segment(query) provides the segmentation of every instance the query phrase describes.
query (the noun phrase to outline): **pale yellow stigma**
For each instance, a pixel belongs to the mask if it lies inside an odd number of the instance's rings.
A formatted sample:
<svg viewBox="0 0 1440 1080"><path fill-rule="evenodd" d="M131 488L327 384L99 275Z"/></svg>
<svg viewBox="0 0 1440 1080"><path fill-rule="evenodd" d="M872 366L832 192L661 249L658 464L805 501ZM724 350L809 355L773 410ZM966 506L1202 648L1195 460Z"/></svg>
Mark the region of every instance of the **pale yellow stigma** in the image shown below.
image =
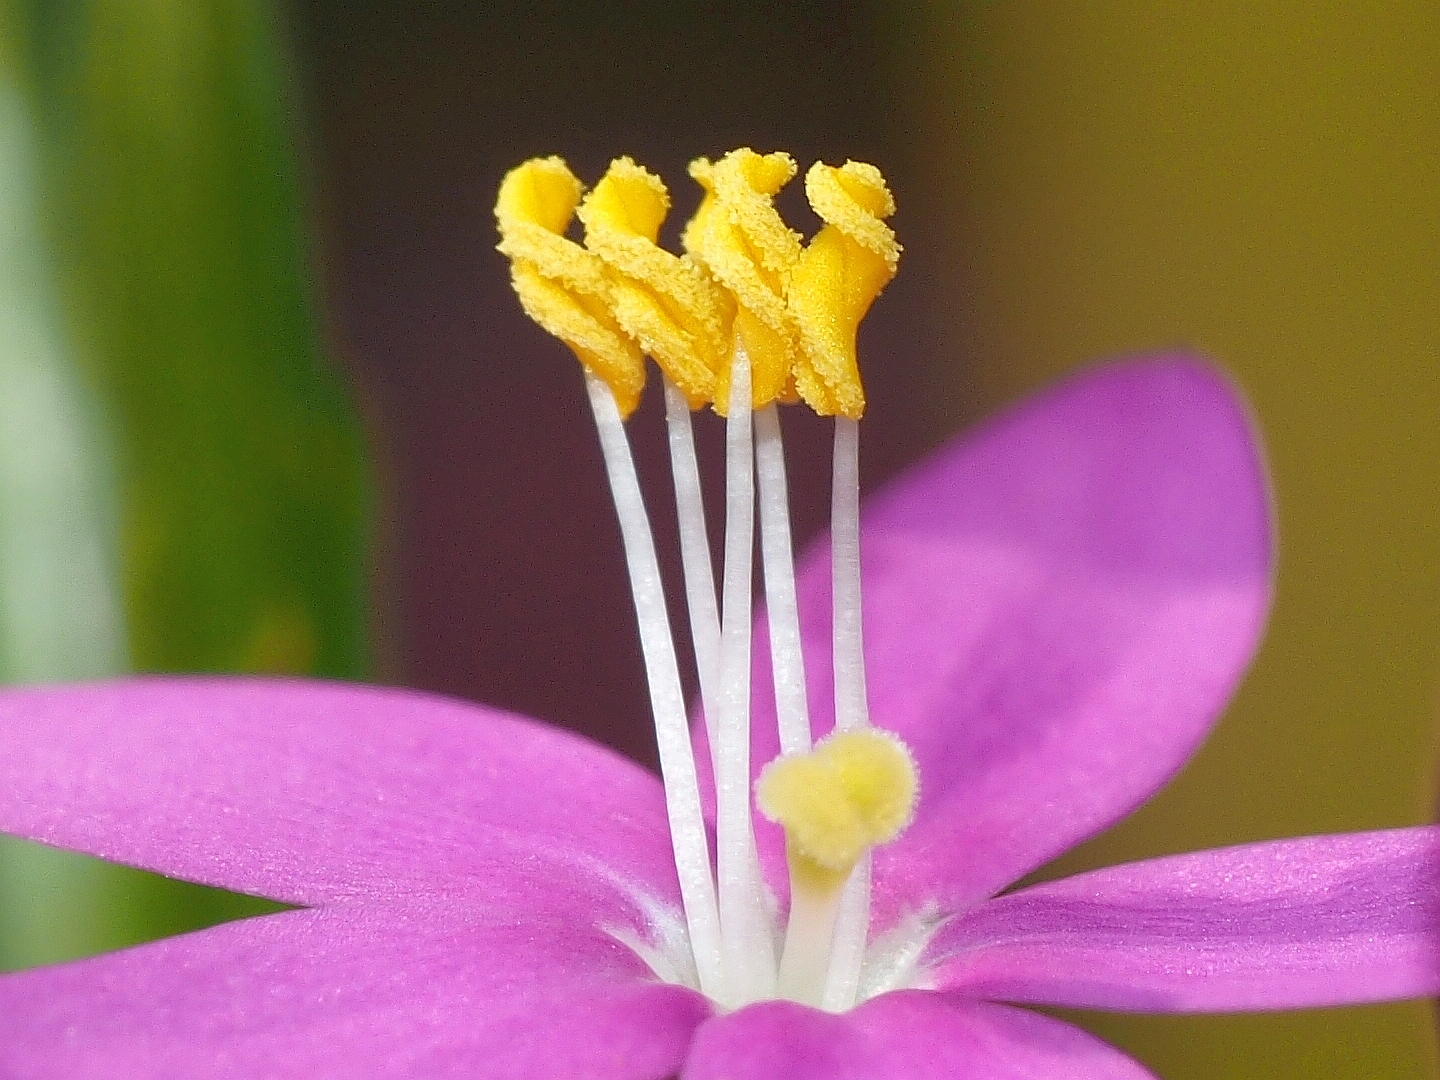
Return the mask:
<svg viewBox="0 0 1440 1080"><path fill-rule="evenodd" d="M806 192L813 209L827 223L804 250L791 274L788 301L801 335L801 347L793 370L800 396L818 413L860 419L865 403L856 355L856 336L859 324L877 295L895 275L901 246L883 219L893 214L896 206L879 170L872 165L850 161L838 169L818 162L806 174Z"/></svg>
<svg viewBox="0 0 1440 1080"><path fill-rule="evenodd" d="M784 224L771 200L797 172L792 157L781 152L762 155L744 147L731 152L715 164L703 158L691 163L690 174L706 191L702 204L681 238L686 251L735 298L734 332L750 358L753 404L756 410L778 400L795 400L792 372L799 346L799 330L786 302L790 276L801 255L800 237ZM717 374L713 399L716 411L724 415L729 401L729 352Z"/></svg>
<svg viewBox="0 0 1440 1080"><path fill-rule="evenodd" d="M578 205L583 187L561 158L535 158L509 171L502 182L494 212L502 239L497 249L511 259L512 282L525 311L537 324L569 345L583 366L609 385L622 416L628 416L637 406L644 386L645 374L642 351L615 319L612 287L601 259L563 236Z"/></svg>
<svg viewBox="0 0 1440 1080"><path fill-rule="evenodd" d="M782 756L767 766L756 785L757 803L766 817L784 827L792 875L825 889L838 888L863 854L872 847L895 838L911 821L918 792L917 772L906 746L893 736L872 728L833 734L807 753Z"/></svg>

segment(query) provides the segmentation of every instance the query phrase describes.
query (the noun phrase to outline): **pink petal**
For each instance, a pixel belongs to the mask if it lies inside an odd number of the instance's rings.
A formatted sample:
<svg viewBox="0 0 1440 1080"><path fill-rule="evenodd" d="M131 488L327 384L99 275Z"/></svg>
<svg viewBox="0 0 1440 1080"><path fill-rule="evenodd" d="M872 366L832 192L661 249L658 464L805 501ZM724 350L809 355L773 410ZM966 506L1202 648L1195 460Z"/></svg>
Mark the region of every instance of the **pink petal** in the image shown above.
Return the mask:
<svg viewBox="0 0 1440 1080"><path fill-rule="evenodd" d="M1249 417L1230 383L1205 363L1183 355L1092 368L1010 411L912 470L869 503L864 514L864 618L873 721L899 733L916 752L922 792L916 822L900 840L876 852L877 922L934 899L946 910L963 910L1130 812L1163 785L1192 754L1232 694L1261 635L1271 596L1271 526L1264 468ZM817 735L831 728L829 547L823 544L806 558L800 585L810 696ZM757 642L754 762L757 771L778 752L766 638ZM760 840L773 887L785 891L783 841L774 826L763 825Z"/></svg>
<svg viewBox="0 0 1440 1080"><path fill-rule="evenodd" d="M0 1049L0 1074L11 1080L251 1080L324 1080L359 1077L485 1080L652 1080L677 1073L695 1027L710 1013L697 993L654 981L632 953L601 933L524 917L458 909L452 926L418 932L403 919L369 907L294 912L231 924L95 959L0 978L0 1016L5 1017Z"/></svg>
<svg viewBox="0 0 1440 1080"><path fill-rule="evenodd" d="M532 857L569 864L574 881L598 888L601 877L673 902L678 894L658 779L618 755L566 733L492 710L407 691L295 681L138 679L82 687L0 691L0 830L177 877L301 904L444 894L492 869L489 853L510 849L515 867Z"/></svg>
<svg viewBox="0 0 1440 1080"><path fill-rule="evenodd" d="M985 1003L949 1000L938 994L911 991L880 996L843 1015L832 1015L790 1003L765 1003L707 1021L698 1032L681 1080L952 1080L1154 1080L1150 1073L1126 1056L1075 1027L1033 1013Z"/></svg>
<svg viewBox="0 0 1440 1080"><path fill-rule="evenodd" d="M969 995L1036 1003L1151 1012L1225 1011L1314 1007L1431 996L1440 993L1440 826L1269 842L1129 864L1047 883L993 900L943 929L932 950L949 958L938 971L938 985Z"/></svg>

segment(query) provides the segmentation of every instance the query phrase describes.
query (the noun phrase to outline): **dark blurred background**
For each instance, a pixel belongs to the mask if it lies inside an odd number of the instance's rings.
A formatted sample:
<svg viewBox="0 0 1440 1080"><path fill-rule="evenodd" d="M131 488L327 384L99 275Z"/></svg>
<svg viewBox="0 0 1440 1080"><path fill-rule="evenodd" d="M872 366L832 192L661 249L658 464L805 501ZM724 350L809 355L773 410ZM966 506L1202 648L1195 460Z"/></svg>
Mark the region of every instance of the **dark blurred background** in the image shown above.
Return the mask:
<svg viewBox="0 0 1440 1080"><path fill-rule="evenodd" d="M386 459L385 580L390 600L381 663L408 682L510 707L582 730L649 761L654 754L618 536L576 364L521 313L496 246L492 204L501 175L526 157L560 152L591 183L619 153L630 154L667 179L675 204L667 231L673 245L700 192L684 171L689 160L741 145L787 149L801 162L855 158L883 162L901 201L895 223L907 245L905 271L864 328L872 407L867 416L867 465L877 477L916 456L955 423L933 404L946 364L934 325L936 232L925 227L924 201L901 93L888 68L889 15L876 5L799 5L780 10L735 3L692 8L657 2L599 6L310 4L297 9L298 47L310 80L330 316ZM792 409L799 531L811 536L827 512L828 430ZM669 483L661 403L653 394L632 429L642 465L658 497ZM815 231L798 183L785 202L792 222ZM651 508L669 532L674 508L656 496ZM710 448L718 448L719 425L705 424Z"/></svg>
<svg viewBox="0 0 1440 1080"><path fill-rule="evenodd" d="M135 670L288 671L399 682L505 706L583 731L648 762L654 754L617 533L574 360L521 315L495 244L491 206L501 174L528 155L559 152L588 181L626 152L668 179L680 223L698 201L684 164L742 144L837 162L849 156L881 164L897 195L902 271L864 324L867 487L998 405L1086 360L1183 343L1226 365L1250 395L1270 447L1282 548L1273 631L1237 701L1193 766L1144 812L1051 871L1267 837L1406 824L1430 818L1440 649L1440 306L1440 9L1422 0L1367 5L1098 3L766 5L355 3L242 0L2 0L0 11L0 645L0 678L29 681ZM1426 1077L1436 1074L1427 1008L1400 1006L1243 1018L1077 1018L1169 1077ZM19 967L116 946L253 910L252 903L10 843L0 849L0 967ZM825 517L826 431L787 413L798 532L812 536ZM671 528L658 403L650 399L631 426L660 533ZM781 202L794 226L815 227L796 191ZM702 424L702 452L716 460L717 426Z"/></svg>

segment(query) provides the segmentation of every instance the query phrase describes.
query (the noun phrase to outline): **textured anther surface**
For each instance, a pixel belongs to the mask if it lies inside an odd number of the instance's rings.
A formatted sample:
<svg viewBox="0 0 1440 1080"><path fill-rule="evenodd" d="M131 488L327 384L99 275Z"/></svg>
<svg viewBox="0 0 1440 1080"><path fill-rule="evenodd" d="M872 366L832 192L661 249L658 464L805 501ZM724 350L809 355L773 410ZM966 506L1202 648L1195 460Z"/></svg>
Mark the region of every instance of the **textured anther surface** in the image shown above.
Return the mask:
<svg viewBox="0 0 1440 1080"><path fill-rule="evenodd" d="M801 345L793 373L799 394L817 413L859 419L866 405L856 356L856 336L859 324L877 295L895 275L900 249L893 232L883 219L893 214L896 206L879 170L872 165L850 161L838 168L817 162L806 175L806 192L812 207L826 224L803 251L790 277L788 304L800 332Z"/></svg>
<svg viewBox="0 0 1440 1080"><path fill-rule="evenodd" d="M661 179L627 157L616 158L602 179L582 202L577 213L585 229L585 246L601 258L610 270L614 318L684 393L692 409L711 402L715 391L715 373L728 357L734 304L730 299L688 256L677 256L657 246L658 232L669 209L669 195Z"/></svg>
<svg viewBox="0 0 1440 1080"><path fill-rule="evenodd" d="M792 371L798 350L799 332L786 300L790 274L801 255L800 238L784 224L771 200L797 172L793 159L785 153L762 154L740 148L715 163L703 158L691 163L690 174L707 193L681 238L686 251L737 300L733 331L750 357L753 405L757 410L777 400L795 400ZM716 411L724 414L729 397L729 355L717 373L714 399Z"/></svg>
<svg viewBox="0 0 1440 1080"><path fill-rule="evenodd" d="M610 386L622 415L627 417L637 406L644 386L645 372L641 349L617 322L613 312L612 288L602 259L563 236L580 200L582 185L559 157L532 159L509 171L502 182L494 212L502 239L497 248L511 260L512 283L524 309L536 323L569 346L583 365Z"/></svg>

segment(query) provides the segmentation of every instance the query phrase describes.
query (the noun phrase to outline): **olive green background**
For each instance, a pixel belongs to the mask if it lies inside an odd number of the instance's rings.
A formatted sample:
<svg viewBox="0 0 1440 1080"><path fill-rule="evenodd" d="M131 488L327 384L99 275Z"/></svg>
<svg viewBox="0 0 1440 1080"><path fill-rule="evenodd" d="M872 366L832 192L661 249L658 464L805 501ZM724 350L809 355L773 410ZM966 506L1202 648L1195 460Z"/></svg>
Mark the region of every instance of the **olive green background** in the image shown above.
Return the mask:
<svg viewBox="0 0 1440 1080"><path fill-rule="evenodd" d="M1440 6L1433 3L1053 3L930 6L906 28L925 63L914 106L947 240L945 279L954 286L946 322L972 361L957 390L987 409L1089 359L1183 344L1200 348L1230 370L1251 399L1270 454L1280 540L1277 599L1268 637L1244 688L1205 749L1175 784L1133 819L1064 861L1054 872L1261 838L1412 824L1433 819L1440 674ZM1130 1049L1170 1080L1257 1077L1423 1077L1435 1074L1431 1006L1415 1004L1275 1016L1175 1019L1084 1017L1087 1026Z"/></svg>

